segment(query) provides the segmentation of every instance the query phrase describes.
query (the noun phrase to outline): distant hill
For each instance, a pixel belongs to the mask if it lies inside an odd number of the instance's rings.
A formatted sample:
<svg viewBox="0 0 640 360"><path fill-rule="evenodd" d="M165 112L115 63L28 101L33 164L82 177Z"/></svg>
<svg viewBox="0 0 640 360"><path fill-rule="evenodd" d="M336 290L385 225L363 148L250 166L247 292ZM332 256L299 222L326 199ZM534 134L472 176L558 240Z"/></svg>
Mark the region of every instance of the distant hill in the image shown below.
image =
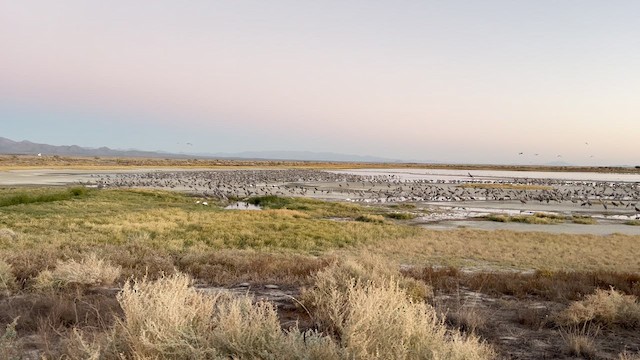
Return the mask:
<svg viewBox="0 0 640 360"><path fill-rule="evenodd" d="M17 142L0 136L0 154L33 155L41 154L45 156L49 155L74 156L132 157L157 158L208 158L231 159L253 159L276 160L321 161L348 162L402 162L398 160L369 156L364 156L325 152L289 151L277 151L226 153L177 154L158 151L124 150L117 150L106 147L92 148L73 145L64 145L60 146L36 143L25 140Z"/></svg>
<svg viewBox="0 0 640 360"><path fill-rule="evenodd" d="M399 163L404 161L393 159L370 156L364 156L347 154L328 152L291 151L290 151L259 151L255 152L224 153L206 154L199 154L206 156L218 158L251 159L291 160L314 161L351 162L391 163L395 162Z"/></svg>
<svg viewBox="0 0 640 360"><path fill-rule="evenodd" d="M79 156L99 156L122 157L184 157L186 155L170 154L159 152L132 150L116 150L106 147L94 148L82 147L75 145L64 145L60 146L36 143L25 140L21 141L14 141L0 136L0 154L36 155L40 153L44 155Z"/></svg>

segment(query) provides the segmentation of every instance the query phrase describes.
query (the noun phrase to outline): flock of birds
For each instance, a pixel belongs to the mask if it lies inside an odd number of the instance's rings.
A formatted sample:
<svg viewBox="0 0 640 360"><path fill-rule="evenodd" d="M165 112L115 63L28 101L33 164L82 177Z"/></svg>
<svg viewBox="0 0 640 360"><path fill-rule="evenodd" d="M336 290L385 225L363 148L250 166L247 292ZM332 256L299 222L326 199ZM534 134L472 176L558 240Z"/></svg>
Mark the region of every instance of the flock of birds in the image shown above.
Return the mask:
<svg viewBox="0 0 640 360"><path fill-rule="evenodd" d="M488 201L551 204L565 203L588 208L599 206L601 210L640 216L640 184L636 182L615 182L571 181L552 179L513 179L491 180L471 176L463 180L401 180L392 175L366 176L325 171L295 169L291 170L229 170L207 171L157 171L141 173L125 173L105 175L94 175L88 184L103 188L155 188L189 192L206 198L231 199L241 200L254 196L274 195L281 196L302 196L372 203L415 202L455 202Z"/></svg>

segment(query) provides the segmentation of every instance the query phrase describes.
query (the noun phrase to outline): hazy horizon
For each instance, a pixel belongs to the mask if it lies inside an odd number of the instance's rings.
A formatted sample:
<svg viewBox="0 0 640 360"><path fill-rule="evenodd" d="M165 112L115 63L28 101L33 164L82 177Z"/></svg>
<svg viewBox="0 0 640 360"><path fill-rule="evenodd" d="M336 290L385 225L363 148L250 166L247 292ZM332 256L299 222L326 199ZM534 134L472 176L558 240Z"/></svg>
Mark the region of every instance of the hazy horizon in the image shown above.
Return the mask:
<svg viewBox="0 0 640 360"><path fill-rule="evenodd" d="M82 1L0 1L0 99L1 137L59 145L199 153L232 153L248 151L298 151L329 152L400 159L463 163L538 164L560 161L577 165L637 165L640 129L640 23L636 19L640 3L631 1L484 1L408 1L401 4L381 1L327 2L194 1L184 4L167 1L114 2Z"/></svg>

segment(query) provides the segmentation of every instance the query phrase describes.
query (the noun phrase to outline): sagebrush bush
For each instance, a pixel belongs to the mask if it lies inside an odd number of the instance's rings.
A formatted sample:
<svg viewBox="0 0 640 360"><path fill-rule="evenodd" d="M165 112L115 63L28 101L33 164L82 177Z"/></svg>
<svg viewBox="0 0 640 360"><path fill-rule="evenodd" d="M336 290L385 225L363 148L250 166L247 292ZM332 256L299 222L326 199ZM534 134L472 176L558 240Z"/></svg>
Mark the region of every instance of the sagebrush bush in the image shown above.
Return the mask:
<svg viewBox="0 0 640 360"><path fill-rule="evenodd" d="M121 357L139 359L335 359L341 358L337 345L329 338L313 332L301 333L296 327L286 331L281 329L275 309L268 303L253 304L250 298L234 296L225 292L205 293L190 286L192 281L187 275L176 274L156 281L141 280L128 282L117 297L125 316L116 323L113 331L100 341L89 342L76 332L70 353L83 357L114 359Z"/></svg>
<svg viewBox="0 0 640 360"><path fill-rule="evenodd" d="M69 286L101 286L112 285L120 275L122 268L113 266L109 262L98 258L95 254L92 254L79 261L72 259L65 261L59 261L53 270L44 270L36 277L34 287L37 289L60 289Z"/></svg>
<svg viewBox="0 0 640 360"><path fill-rule="evenodd" d="M587 296L584 300L574 302L566 309L558 315L556 321L562 325L577 325L589 322L595 322L607 325L617 325L630 328L640 328L640 304L636 296L630 295L625 295L613 289L607 290L603 290L599 289L593 294Z"/></svg>
<svg viewBox="0 0 640 360"><path fill-rule="evenodd" d="M369 256L359 260L347 259L341 263L336 263L315 275L315 284L313 288L303 290L302 300L308 307L319 328L335 337L349 359L484 359L493 357L493 351L474 337L465 337L456 331L449 331L431 306L422 301L429 290L422 282L410 281L400 276L395 268L387 262L373 256ZM413 287L421 287L423 298L410 295L408 291L415 291Z"/></svg>
<svg viewBox="0 0 640 360"><path fill-rule="evenodd" d="M352 286L366 286L370 284L383 285L395 280L413 300L423 300L433 295L432 289L423 282L412 278L408 278L401 275L396 265L381 257L370 254L364 254L356 258L346 258L336 261L313 276L314 287L303 289L302 296L302 302L310 308L316 310L314 317L317 323L330 332L335 332L334 312L340 309L331 308L335 300L326 300L344 296Z"/></svg>
<svg viewBox="0 0 640 360"><path fill-rule="evenodd" d="M473 336L465 337L458 332L448 331L431 306L423 302L413 302L407 296L406 292L393 283L383 286L369 286L362 288L354 287L349 291L344 320L344 329L342 344L351 358L370 359L486 359L494 357L493 350Z"/></svg>

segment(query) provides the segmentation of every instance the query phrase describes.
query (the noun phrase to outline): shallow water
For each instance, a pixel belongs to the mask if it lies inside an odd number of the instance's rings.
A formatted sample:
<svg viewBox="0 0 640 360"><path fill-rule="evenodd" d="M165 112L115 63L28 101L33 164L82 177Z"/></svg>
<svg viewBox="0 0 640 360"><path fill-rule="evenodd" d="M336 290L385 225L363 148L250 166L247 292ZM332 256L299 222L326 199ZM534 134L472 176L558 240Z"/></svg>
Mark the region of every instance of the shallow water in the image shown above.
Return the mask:
<svg viewBox="0 0 640 360"><path fill-rule="evenodd" d="M258 206L244 202L241 201L227 206L223 209L228 210L262 210L262 208Z"/></svg>
<svg viewBox="0 0 640 360"><path fill-rule="evenodd" d="M393 177L393 179L404 181L418 180L439 181L437 180L452 181L463 181L475 180L480 181L484 180L491 181L515 179L547 179L575 181L616 182L640 182L640 174L599 173L587 172L550 172L526 171L473 170L424 169L408 169L362 169L342 170L330 171L339 174L349 174L365 176L374 176Z"/></svg>

